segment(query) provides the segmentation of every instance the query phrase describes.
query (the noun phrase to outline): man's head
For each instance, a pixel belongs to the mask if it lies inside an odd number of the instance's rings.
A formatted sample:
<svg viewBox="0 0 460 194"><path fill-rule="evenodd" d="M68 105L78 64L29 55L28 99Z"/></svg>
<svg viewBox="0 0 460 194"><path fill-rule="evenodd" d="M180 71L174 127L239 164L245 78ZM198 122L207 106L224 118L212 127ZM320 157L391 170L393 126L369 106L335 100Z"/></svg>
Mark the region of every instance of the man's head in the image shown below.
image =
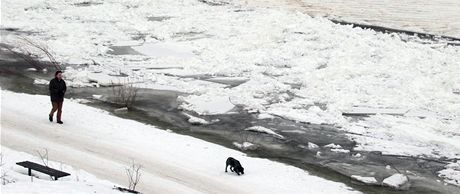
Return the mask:
<svg viewBox="0 0 460 194"><path fill-rule="evenodd" d="M60 80L62 79L62 71L56 71L55 73L55 77Z"/></svg>

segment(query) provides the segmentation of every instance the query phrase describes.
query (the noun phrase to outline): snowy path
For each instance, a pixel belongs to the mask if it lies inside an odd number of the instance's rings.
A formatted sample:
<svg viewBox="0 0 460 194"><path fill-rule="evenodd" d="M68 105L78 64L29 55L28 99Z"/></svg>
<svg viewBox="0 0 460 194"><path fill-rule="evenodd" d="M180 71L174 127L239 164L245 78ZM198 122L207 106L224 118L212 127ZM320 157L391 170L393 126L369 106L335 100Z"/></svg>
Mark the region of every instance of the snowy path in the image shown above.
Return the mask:
<svg viewBox="0 0 460 194"><path fill-rule="evenodd" d="M101 178L107 179L118 184L125 184L124 166L132 159L144 166L143 174L139 189L146 193L339 193L360 193L352 190L343 184L330 181L310 175L303 170L267 160L247 157L242 153L186 136L171 133L140 123L112 116L103 111L67 100L64 106L65 125L58 125L47 121L45 117L49 107L48 97L44 96L19 94L2 91L1 144L13 149L31 153L35 150L45 148L49 150L50 160L59 161L90 172ZM233 174L227 174L223 172L225 159L229 156L237 157L246 169L246 174L239 177Z"/></svg>
<svg viewBox="0 0 460 194"><path fill-rule="evenodd" d="M46 123L39 123L32 125L27 122L23 122L23 118L18 114L7 114L2 121L2 144L24 151L33 151L30 149L48 148L52 158L70 164L83 168L94 173L99 176L106 177L110 177L113 181L121 184L125 183L125 178L123 167L127 162L127 158L131 158L145 166L142 181L153 183L140 189L148 193L180 193L196 191L192 193L213 193L227 193L238 190L235 188L230 189L225 183L219 184L213 180L174 165L170 165L154 159L127 147L116 147L91 138L79 135L71 132L79 130L66 128L65 130L55 129L50 129L50 125Z"/></svg>

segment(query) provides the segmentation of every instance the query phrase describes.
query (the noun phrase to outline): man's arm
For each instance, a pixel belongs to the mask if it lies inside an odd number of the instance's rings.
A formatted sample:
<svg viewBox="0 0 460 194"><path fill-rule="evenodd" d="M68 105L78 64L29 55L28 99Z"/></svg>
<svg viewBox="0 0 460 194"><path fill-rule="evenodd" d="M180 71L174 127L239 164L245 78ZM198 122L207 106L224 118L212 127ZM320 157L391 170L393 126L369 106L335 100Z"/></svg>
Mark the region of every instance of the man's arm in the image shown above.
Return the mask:
<svg viewBox="0 0 460 194"><path fill-rule="evenodd" d="M64 93L65 95L66 89L67 89L66 84L64 80L62 80L64 84L63 94Z"/></svg>
<svg viewBox="0 0 460 194"><path fill-rule="evenodd" d="M51 80L49 84L49 89L51 94L55 94L58 93L58 89L57 85L54 80Z"/></svg>

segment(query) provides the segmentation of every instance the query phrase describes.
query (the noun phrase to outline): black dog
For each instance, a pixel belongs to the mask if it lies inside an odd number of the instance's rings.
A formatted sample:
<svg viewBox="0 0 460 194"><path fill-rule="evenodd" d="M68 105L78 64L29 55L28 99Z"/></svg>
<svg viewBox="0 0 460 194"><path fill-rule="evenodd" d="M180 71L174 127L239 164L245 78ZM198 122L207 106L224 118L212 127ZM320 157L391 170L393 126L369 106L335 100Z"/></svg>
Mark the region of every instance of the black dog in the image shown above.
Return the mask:
<svg viewBox="0 0 460 194"><path fill-rule="evenodd" d="M225 173L226 171L227 173L227 167L230 166L230 170L233 172L237 173L237 175L244 174L244 169L241 165L239 161L231 157L229 157L226 161Z"/></svg>

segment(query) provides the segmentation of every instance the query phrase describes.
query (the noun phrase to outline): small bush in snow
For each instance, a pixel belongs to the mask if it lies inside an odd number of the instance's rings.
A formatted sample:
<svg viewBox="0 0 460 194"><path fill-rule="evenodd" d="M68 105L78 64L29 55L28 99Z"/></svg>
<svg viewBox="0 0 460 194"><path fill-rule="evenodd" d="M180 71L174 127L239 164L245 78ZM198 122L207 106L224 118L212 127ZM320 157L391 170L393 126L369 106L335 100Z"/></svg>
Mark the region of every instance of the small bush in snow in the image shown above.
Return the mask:
<svg viewBox="0 0 460 194"><path fill-rule="evenodd" d="M125 171L128 178L128 188L131 190L135 191L135 189L139 182L141 177L141 173L142 165L135 163L134 159L129 166L124 169L127 171Z"/></svg>
<svg viewBox="0 0 460 194"><path fill-rule="evenodd" d="M119 104L129 108L133 105L136 99L138 91L138 88L134 87L133 84L129 84L125 83L118 86L114 86L112 91L114 96L114 102L117 104Z"/></svg>

